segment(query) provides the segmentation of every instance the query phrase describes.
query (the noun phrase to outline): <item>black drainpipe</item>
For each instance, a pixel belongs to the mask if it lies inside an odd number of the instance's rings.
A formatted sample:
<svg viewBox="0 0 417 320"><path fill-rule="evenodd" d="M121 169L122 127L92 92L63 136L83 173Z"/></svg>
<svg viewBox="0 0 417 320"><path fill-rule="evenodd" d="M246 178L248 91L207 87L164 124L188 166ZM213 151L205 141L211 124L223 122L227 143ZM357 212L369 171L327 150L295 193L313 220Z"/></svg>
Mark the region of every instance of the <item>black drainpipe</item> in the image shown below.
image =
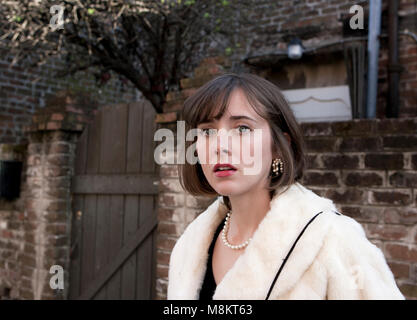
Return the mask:
<svg viewBox="0 0 417 320"><path fill-rule="evenodd" d="M402 67L398 62L398 14L397 16L398 8L398 0L389 0L388 14L389 16L388 26L389 42L389 53L388 76L388 95L386 111L386 116L389 118L398 118L399 102L399 84L400 72L402 71Z"/></svg>

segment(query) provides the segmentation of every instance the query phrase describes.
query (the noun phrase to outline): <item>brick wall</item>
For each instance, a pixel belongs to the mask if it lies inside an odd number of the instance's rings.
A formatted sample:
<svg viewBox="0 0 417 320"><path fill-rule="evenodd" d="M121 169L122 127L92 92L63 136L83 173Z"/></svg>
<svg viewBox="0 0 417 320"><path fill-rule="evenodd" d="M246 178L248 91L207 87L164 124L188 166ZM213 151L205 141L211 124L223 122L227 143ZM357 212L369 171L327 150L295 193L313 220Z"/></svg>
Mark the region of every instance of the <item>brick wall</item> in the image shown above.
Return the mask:
<svg viewBox="0 0 417 320"><path fill-rule="evenodd" d="M352 217L362 224L370 241L382 249L395 276L400 289L407 298L417 299L417 125L417 118L356 120L347 122L321 123L305 123L301 125L306 139L308 150L307 158L308 169L302 183L318 194L332 199L342 213Z"/></svg>
<svg viewBox="0 0 417 320"><path fill-rule="evenodd" d="M63 78L58 78L53 76L55 72L62 71L65 67L62 61L58 59L52 59L47 63L41 67L29 69L23 68L21 65L11 66L11 60L6 60L0 56L0 143L18 144L23 143L27 143L27 137L24 132L23 128L30 123L32 115L38 110L44 108L48 98L63 90L71 90L75 91L86 92L95 100L100 104L114 104L122 102L127 102L136 101L140 95L134 87L128 82L120 80L118 76L110 72L111 79L102 85L96 81L93 69L88 72L80 72L74 75Z"/></svg>
<svg viewBox="0 0 417 320"><path fill-rule="evenodd" d="M342 213L355 219L363 225L369 239L383 250L388 263L396 278L397 283L404 295L410 299L417 299L417 125L417 117L394 119L368 119L329 123L305 123L301 125L307 144L307 171L301 183L323 197L331 198ZM159 221L157 251L157 299L166 299L169 258L173 246L188 224L216 198L194 197L184 192L178 181L178 172L175 165L162 165L160 172L160 187L158 217ZM195 76L181 81L182 91L168 94L168 101L164 107L165 113L157 116L156 120L160 126L176 131L176 122L184 100L196 89L215 75L228 70L221 65L230 66L230 61L217 57L204 59L196 70ZM175 157L175 150L171 150L168 157Z"/></svg>
<svg viewBox="0 0 417 320"><path fill-rule="evenodd" d="M71 215L71 197L70 186L74 168L76 145L78 137L95 112L95 105L89 104L86 96L72 94L68 92L62 92L46 103L46 107L38 110L32 117L30 125L25 126L25 132L28 140L28 144L0 144L0 159L19 160L23 162L20 197L12 201L0 200L0 299L65 299L68 295L69 279ZM50 269L53 265L62 266L64 273L64 290L52 290L48 284L51 278Z"/></svg>

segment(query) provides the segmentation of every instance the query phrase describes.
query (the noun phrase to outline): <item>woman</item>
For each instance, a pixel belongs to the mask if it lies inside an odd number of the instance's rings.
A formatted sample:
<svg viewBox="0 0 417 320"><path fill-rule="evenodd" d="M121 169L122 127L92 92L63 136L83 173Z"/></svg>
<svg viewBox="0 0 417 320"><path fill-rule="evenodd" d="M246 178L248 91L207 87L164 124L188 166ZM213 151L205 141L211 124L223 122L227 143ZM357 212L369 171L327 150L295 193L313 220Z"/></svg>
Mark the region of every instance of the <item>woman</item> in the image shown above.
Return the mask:
<svg viewBox="0 0 417 320"><path fill-rule="evenodd" d="M188 226L173 248L169 268L168 299L331 299L404 299L388 266L381 250L368 240L361 225L353 219L339 213L331 200L319 196L299 183L304 171L304 151L303 136L287 102L278 88L268 81L255 75L227 73L217 77L204 85L185 101L182 116L186 123L186 129L198 128L196 143L186 142L186 148L194 145L199 164L194 165L187 163L179 166L181 186L192 195L218 196L216 200Z"/></svg>

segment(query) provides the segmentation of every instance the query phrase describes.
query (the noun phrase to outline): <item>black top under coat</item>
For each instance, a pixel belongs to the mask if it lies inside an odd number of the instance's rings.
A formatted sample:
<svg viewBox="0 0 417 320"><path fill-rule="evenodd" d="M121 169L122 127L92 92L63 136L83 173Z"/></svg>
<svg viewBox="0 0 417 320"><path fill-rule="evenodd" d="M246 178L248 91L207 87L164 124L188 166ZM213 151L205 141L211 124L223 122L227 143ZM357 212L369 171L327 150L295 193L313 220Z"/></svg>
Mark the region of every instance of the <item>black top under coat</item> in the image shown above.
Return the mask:
<svg viewBox="0 0 417 320"><path fill-rule="evenodd" d="M208 252L208 256L207 267L205 276L200 293L199 300L206 301L211 301L217 286L214 277L212 267L212 257L216 240L222 229L225 221L225 218L219 225L214 235L210 246Z"/></svg>

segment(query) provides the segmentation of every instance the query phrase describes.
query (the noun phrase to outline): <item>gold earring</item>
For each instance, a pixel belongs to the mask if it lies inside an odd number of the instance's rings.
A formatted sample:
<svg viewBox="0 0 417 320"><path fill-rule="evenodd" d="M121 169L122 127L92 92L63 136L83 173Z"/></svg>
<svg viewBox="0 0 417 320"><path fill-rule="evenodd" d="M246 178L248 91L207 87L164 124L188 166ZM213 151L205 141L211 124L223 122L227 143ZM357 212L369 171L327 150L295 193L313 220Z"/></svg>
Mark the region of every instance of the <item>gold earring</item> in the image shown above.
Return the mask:
<svg viewBox="0 0 417 320"><path fill-rule="evenodd" d="M277 176L281 173L282 175L283 171L283 163L281 159L279 158L277 158L273 160L272 167L272 176L276 177Z"/></svg>

